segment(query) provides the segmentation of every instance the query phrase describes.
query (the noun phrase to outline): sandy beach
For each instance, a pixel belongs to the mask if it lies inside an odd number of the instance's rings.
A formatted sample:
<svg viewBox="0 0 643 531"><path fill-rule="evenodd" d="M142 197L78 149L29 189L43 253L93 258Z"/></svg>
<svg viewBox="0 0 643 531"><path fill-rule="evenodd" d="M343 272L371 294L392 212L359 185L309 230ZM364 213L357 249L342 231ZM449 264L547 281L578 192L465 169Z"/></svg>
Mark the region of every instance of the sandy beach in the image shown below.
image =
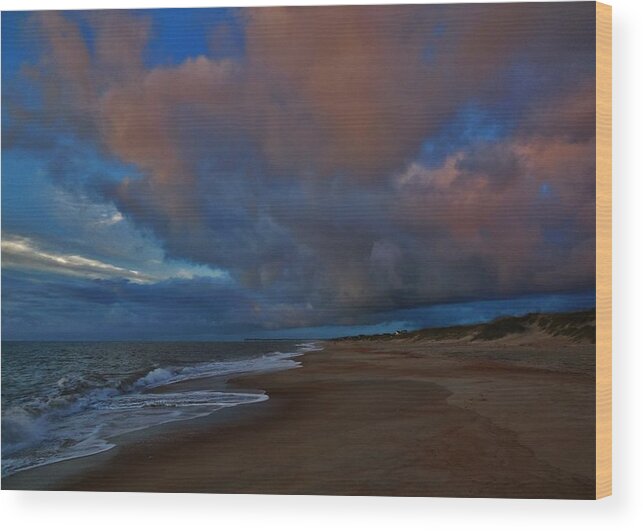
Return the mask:
<svg viewBox="0 0 643 531"><path fill-rule="evenodd" d="M100 454L28 470L3 479L4 489L31 489L238 493L555 498L594 498L594 344L538 334L515 334L495 341L439 340L412 338L322 342L324 350L303 355L299 369L238 377L230 381L204 380L187 384L207 388L227 386L265 390L270 398L267 402L230 408L196 420L173 423L121 437L115 449Z"/></svg>

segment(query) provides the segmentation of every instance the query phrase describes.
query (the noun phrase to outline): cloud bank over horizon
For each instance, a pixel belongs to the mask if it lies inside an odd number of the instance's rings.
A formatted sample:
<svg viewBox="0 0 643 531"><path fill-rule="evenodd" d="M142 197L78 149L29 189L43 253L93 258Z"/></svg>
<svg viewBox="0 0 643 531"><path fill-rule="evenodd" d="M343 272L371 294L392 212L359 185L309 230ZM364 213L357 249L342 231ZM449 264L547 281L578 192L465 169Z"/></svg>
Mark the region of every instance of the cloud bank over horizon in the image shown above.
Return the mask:
<svg viewBox="0 0 643 531"><path fill-rule="evenodd" d="M164 325L188 337L240 336L329 327L378 326L416 308L478 300L518 300L532 294L591 293L595 280L595 52L593 3L580 3L212 9L7 13L3 15L3 317L5 337L25 338L37 323L62 337L95 337L100 328L111 325L114 337L145 337ZM43 315L52 298L67 320Z"/></svg>

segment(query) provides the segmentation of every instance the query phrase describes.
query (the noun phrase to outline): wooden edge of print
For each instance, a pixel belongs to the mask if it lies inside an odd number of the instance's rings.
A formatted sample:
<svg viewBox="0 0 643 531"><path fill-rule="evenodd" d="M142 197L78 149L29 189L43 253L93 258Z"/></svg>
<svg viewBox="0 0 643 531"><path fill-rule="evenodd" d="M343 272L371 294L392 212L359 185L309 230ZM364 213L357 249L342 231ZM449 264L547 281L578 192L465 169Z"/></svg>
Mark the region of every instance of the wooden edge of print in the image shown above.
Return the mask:
<svg viewBox="0 0 643 531"><path fill-rule="evenodd" d="M612 169L611 164L612 142L611 117L612 107L612 80L611 47L612 39L611 6L596 2L596 220L596 499L611 495L612 491L612 288L612 248L611 191Z"/></svg>

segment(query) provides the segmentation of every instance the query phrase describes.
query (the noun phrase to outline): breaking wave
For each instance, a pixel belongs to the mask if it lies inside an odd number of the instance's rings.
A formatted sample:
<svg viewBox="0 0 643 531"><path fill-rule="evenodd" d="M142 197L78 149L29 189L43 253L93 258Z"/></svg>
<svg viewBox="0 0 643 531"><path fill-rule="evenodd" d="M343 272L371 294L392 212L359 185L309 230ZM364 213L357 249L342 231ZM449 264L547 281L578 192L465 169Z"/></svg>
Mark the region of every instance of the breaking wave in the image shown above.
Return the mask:
<svg viewBox="0 0 643 531"><path fill-rule="evenodd" d="M138 373L127 374L120 378L109 378L93 373L70 373L59 379L40 396L9 407L2 413L2 477L10 475L18 471L58 461L89 455L107 450L115 445L109 439L119 435L165 423L196 418L223 408L267 400L268 396L263 391L247 392L201 390L174 391L171 387L159 389L163 386L204 378L286 370L300 366L294 357L319 348L313 343L298 344L295 352L274 352L241 360L204 362L185 367L173 365L151 368Z"/></svg>

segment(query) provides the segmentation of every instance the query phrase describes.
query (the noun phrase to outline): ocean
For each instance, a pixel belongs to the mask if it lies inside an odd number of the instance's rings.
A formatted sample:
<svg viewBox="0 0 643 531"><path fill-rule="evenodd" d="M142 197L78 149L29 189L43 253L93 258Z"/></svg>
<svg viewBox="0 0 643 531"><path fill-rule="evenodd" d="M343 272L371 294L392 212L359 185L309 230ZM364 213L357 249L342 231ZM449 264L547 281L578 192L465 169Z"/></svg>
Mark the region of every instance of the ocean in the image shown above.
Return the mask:
<svg viewBox="0 0 643 531"><path fill-rule="evenodd" d="M148 427L204 416L222 408L266 400L268 396L261 391L237 392L230 390L189 390L190 386L178 386L176 391L155 392L160 386L203 378L290 369L299 365L295 358L302 353L317 349L316 344L293 341L244 341L232 342L2 342L2 477L8 476L18 471L58 461L94 454L113 448L113 437Z"/></svg>

